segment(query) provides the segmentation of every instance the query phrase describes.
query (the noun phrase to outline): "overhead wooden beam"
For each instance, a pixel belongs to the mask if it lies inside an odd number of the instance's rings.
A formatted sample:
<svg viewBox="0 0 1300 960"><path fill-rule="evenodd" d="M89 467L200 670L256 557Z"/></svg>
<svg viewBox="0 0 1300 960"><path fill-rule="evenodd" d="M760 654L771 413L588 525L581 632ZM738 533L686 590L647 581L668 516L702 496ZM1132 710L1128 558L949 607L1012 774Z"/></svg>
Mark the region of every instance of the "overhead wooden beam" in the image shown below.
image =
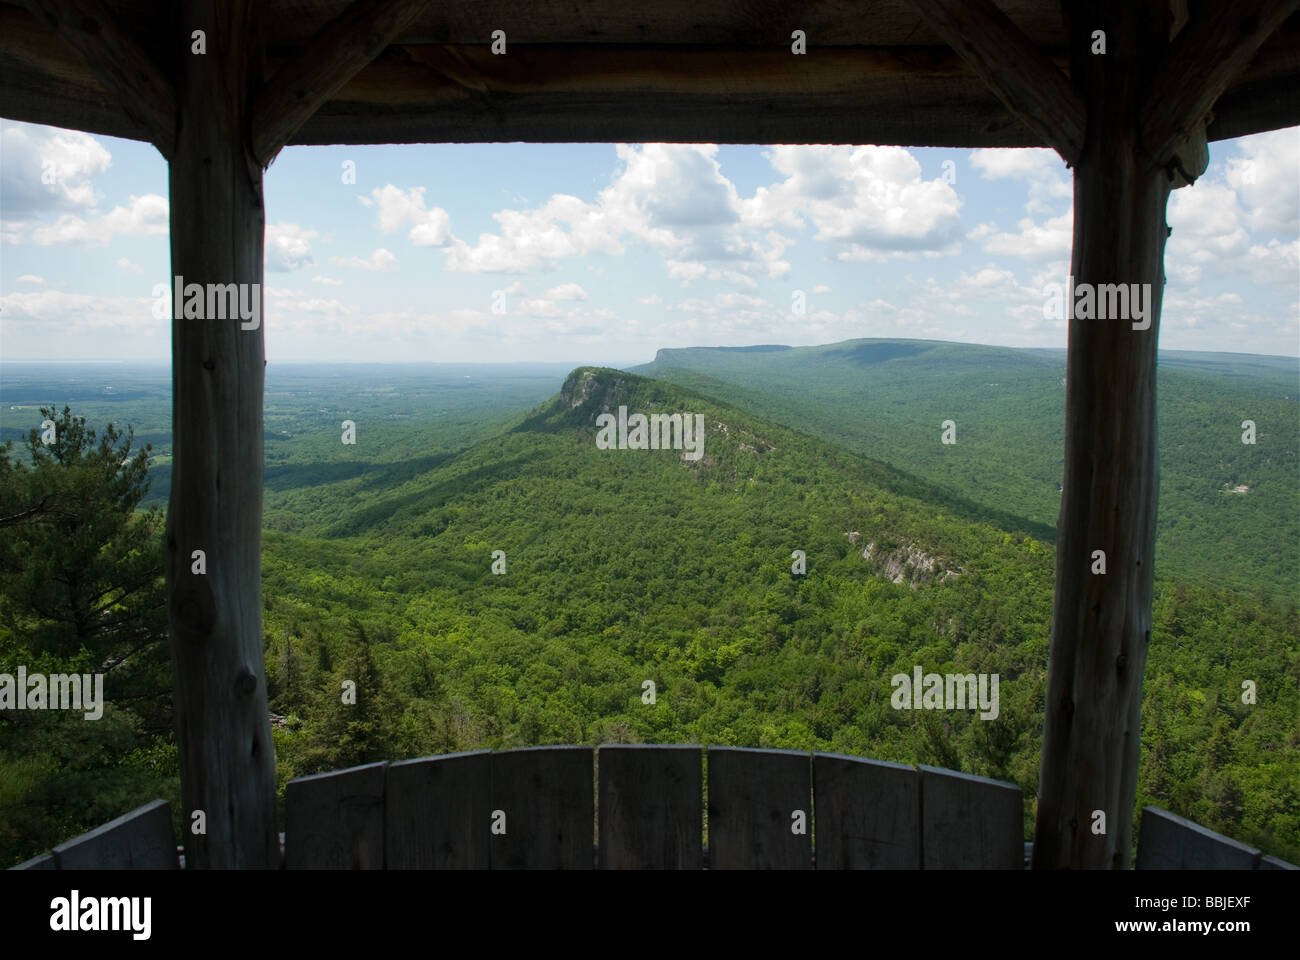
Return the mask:
<svg viewBox="0 0 1300 960"><path fill-rule="evenodd" d="M25 0L28 12L49 26L86 63L99 81L116 99L121 109L140 129L142 135L155 145L165 158L170 159L174 151L176 131L176 95L172 84L137 39L125 30L115 15L99 0Z"/></svg>
<svg viewBox="0 0 1300 960"><path fill-rule="evenodd" d="M384 50L400 31L418 16L431 0L356 0L336 18L322 27L310 41L264 85L257 95L252 108L252 143L255 156L265 166L324 102Z"/></svg>
<svg viewBox="0 0 1300 960"><path fill-rule="evenodd" d="M1146 95L1140 119L1145 150L1157 165L1166 166L1172 162L1176 146L1192 134L1232 81L1236 79L1270 35L1297 9L1299 0L1234 0L1202 5L1174 39Z"/></svg>
<svg viewBox="0 0 1300 960"><path fill-rule="evenodd" d="M1026 35L989 0L911 0L915 8L928 25L964 59L1005 106L1048 145L1057 150L1067 163L1074 163L1082 151L1086 130L1085 106L1069 80Z"/></svg>

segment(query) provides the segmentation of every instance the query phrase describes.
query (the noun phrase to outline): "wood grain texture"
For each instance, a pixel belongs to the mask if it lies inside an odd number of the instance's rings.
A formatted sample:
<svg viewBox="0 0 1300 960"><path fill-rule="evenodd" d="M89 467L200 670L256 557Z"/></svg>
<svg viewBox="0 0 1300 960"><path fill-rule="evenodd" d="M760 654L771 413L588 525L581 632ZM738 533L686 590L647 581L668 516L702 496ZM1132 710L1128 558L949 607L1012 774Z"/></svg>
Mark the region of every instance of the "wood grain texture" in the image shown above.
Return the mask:
<svg viewBox="0 0 1300 960"><path fill-rule="evenodd" d="M711 869L811 869L813 821L810 755L802 752L754 750L714 746L707 750L709 863ZM806 832L801 835L792 832L794 811L804 812Z"/></svg>
<svg viewBox="0 0 1300 960"><path fill-rule="evenodd" d="M799 12L810 43L808 55L792 56L781 11L761 12L746 2L707 9L684 2L680 30L671 30L671 10L581 11L540 6L509 13L509 54L493 57L488 48L494 6L480 3L463 10L434 3L380 55L329 97L289 140L289 144L509 141L650 141L760 143L878 143L962 147L1033 146L1044 140L1007 110L967 65L923 23L908 0L867 4L825 2ZM145 136L69 46L25 10L0 0L0 116L137 139ZM1216 104L1208 139L1212 141L1300 123L1300 16L1294 15L1270 36ZM265 59L271 69L285 66L343 2L259 4L268 38ZM1015 25L1061 70L1067 62L1059 10L1051 5L998 3ZM123 27L160 63L175 52L178 40L159 28L151 8L126 1L117 7Z"/></svg>
<svg viewBox="0 0 1300 960"><path fill-rule="evenodd" d="M1300 870L1300 866L1292 864L1272 856L1262 856L1257 869L1264 870Z"/></svg>
<svg viewBox="0 0 1300 960"><path fill-rule="evenodd" d="M47 853L39 855L15 866L8 868L12 870L54 870L59 869L52 854Z"/></svg>
<svg viewBox="0 0 1300 960"><path fill-rule="evenodd" d="M430 0L356 0L321 28L258 92L252 106L251 119L253 152L263 166L267 166L277 152L322 104L387 47L391 40L429 4Z"/></svg>
<svg viewBox="0 0 1300 960"><path fill-rule="evenodd" d="M926 24L963 58L1013 115L1040 137L1043 143L1053 147L1069 163L1074 163L1082 149L1086 127L1086 112L1068 77L990 0L911 0Z"/></svg>
<svg viewBox="0 0 1300 960"><path fill-rule="evenodd" d="M165 801L155 800L95 829L53 848L51 852L52 865L43 865L40 869L179 869L179 864L170 808Z"/></svg>
<svg viewBox="0 0 1300 960"><path fill-rule="evenodd" d="M703 865L703 786L702 749L699 745L683 746L601 745L598 755L599 833L599 860L601 868L700 869Z"/></svg>
<svg viewBox="0 0 1300 960"><path fill-rule="evenodd" d="M920 765L921 861L922 869L1023 869L1024 841L1023 801L1020 789L1016 784Z"/></svg>
<svg viewBox="0 0 1300 960"><path fill-rule="evenodd" d="M152 142L166 158L170 158L175 148L177 102L173 85L149 53L129 30L125 29L117 15L100 0L27 0L26 6L31 14L42 21L85 62L103 87L113 95L116 105L138 130L138 135Z"/></svg>
<svg viewBox="0 0 1300 960"><path fill-rule="evenodd" d="M489 823L491 779L491 754L488 750L394 763L387 770L385 831L386 865L388 869L487 869L490 865Z"/></svg>
<svg viewBox="0 0 1300 960"><path fill-rule="evenodd" d="M593 869L593 831L595 815L593 749L589 747L564 746L531 748L492 753L490 809L505 812L506 834L491 835L489 818L476 825L489 836L491 869Z"/></svg>
<svg viewBox="0 0 1300 960"><path fill-rule="evenodd" d="M288 869L383 869L385 848L385 778L387 764L380 762L329 773L297 778L287 783L285 795L286 830L285 835L285 864Z"/></svg>
<svg viewBox="0 0 1300 960"><path fill-rule="evenodd" d="M207 834L184 837L188 868L278 866L274 753L267 707L262 625L261 552L263 444L264 323L246 330L242 320L172 317L173 461L165 545L169 619L184 821L194 809L207 813ZM187 284L244 284L261 317L264 225L261 167L254 160L246 137L248 99L259 69L252 53L249 0L183 0L176 15L179 23L207 32L207 55L183 57L179 133L169 172L171 267ZM201 549L206 553L206 574L192 573L192 552Z"/></svg>
<svg viewBox="0 0 1300 960"><path fill-rule="evenodd" d="M651 4L590 3L577 5L561 0L537 0L523 5L514 0L477 0L473 3L433 3L397 37L400 43L426 42L488 45L493 29L503 29L513 46L544 43L657 44L669 46L696 44L731 44L744 48L789 47L791 32L797 28L806 32L810 50L875 42L894 45L933 45L938 41L907 0L804 0L795 6L775 0L718 0L705 4L692 0L658 0ZM298 46L311 36L312 26L337 15L348 0L265 0L271 23L270 39L277 45ZM999 0L999 4L1021 29L1043 43L1061 43L1060 11L1051 0Z"/></svg>
<svg viewBox="0 0 1300 960"><path fill-rule="evenodd" d="M1161 61L1143 104L1140 120L1143 148L1157 166L1169 165L1178 144L1193 134L1232 81L1236 79L1267 39L1295 12L1300 0L1234 0L1230 3L1206 4L1197 8L1189 22L1178 32Z"/></svg>
<svg viewBox="0 0 1300 960"><path fill-rule="evenodd" d="M1143 809L1140 824L1136 862L1136 869L1257 869L1262 855L1259 851L1157 807L1149 806Z"/></svg>
<svg viewBox="0 0 1300 960"><path fill-rule="evenodd" d="M872 869L893 868L916 869L920 866L919 779L916 770L909 766L860 758L818 753L813 758L813 790L815 809L815 848L817 869Z"/></svg>
<svg viewBox="0 0 1300 960"><path fill-rule="evenodd" d="M1151 635L1155 529L1159 483L1156 411L1156 360L1164 282L1165 216L1171 177L1140 150L1136 108L1169 41L1165 7L1112 0L1070 0L1066 7L1075 23L1071 71L1089 109L1088 141L1075 169L1073 243L1070 275L1075 285L1133 285L1147 296L1149 314L1136 330L1131 316L1069 320L1063 494L1059 513L1054 598L1034 852L1034 868L1124 869L1129 862L1140 743L1142 680ZM1107 23L1107 55L1091 54L1089 32L1099 20ZM1105 812L1107 833L1093 835L1094 810ZM1093 551L1105 551L1106 573L1093 574Z"/></svg>

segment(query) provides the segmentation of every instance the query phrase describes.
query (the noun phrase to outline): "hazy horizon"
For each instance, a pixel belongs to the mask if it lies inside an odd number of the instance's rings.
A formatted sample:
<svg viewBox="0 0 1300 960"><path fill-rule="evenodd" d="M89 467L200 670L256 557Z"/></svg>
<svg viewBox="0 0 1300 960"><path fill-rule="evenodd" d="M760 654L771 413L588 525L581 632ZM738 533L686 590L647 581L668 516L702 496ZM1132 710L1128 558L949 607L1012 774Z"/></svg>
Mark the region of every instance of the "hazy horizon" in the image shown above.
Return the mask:
<svg viewBox="0 0 1300 960"><path fill-rule="evenodd" d="M775 343L804 346L858 339L919 339L1027 349L1064 349L1069 325L1049 305L1048 287L1065 287L1071 263L1073 193L1070 170L1052 150L693 144L511 143L289 147L265 174L265 264L257 317L270 363L427 361L432 362L585 362L614 367L649 362L661 347ZM0 353L27 359L59 359L67 351L86 358L164 361L171 351L168 167L152 145L6 120L0 126L5 162L0 172ZM1300 127L1209 144L1210 166L1196 184L1170 195L1160 342L1165 349L1300 357Z"/></svg>

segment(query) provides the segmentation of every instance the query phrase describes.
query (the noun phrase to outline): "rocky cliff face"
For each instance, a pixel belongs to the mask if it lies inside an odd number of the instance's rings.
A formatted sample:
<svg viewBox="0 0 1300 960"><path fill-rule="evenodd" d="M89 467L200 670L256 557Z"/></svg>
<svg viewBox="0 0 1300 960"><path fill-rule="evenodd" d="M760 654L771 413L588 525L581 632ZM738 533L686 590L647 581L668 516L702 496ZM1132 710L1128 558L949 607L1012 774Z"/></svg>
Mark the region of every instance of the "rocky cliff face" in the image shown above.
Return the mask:
<svg viewBox="0 0 1300 960"><path fill-rule="evenodd" d="M906 543L892 549L880 548L874 541L868 543L862 553L863 558L869 561L875 574L889 578L895 583L907 583L914 588L924 582L941 582L957 578L962 571L944 558L930 556L914 544Z"/></svg>

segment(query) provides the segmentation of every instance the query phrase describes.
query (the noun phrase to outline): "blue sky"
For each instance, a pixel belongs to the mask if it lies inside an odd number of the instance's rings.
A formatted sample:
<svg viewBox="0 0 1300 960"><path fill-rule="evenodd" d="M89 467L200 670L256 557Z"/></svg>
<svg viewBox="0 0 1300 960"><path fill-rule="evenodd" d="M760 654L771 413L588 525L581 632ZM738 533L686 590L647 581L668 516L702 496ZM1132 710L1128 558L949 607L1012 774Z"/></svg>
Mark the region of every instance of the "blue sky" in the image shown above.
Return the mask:
<svg viewBox="0 0 1300 960"><path fill-rule="evenodd" d="M1044 317L1045 286L1068 275L1072 196L1068 169L1051 150L516 143L286 148L266 173L265 333L269 361L555 361L623 366L649 361L659 347L824 343L859 337L909 337L1031 347L1065 347L1066 324ZM170 321L153 317L153 287L169 282L166 164L148 144L6 121L0 124L0 354L6 359L168 359ZM1174 192L1170 204L1161 348L1300 355L1300 127L1211 145L1211 167L1195 186Z"/></svg>

